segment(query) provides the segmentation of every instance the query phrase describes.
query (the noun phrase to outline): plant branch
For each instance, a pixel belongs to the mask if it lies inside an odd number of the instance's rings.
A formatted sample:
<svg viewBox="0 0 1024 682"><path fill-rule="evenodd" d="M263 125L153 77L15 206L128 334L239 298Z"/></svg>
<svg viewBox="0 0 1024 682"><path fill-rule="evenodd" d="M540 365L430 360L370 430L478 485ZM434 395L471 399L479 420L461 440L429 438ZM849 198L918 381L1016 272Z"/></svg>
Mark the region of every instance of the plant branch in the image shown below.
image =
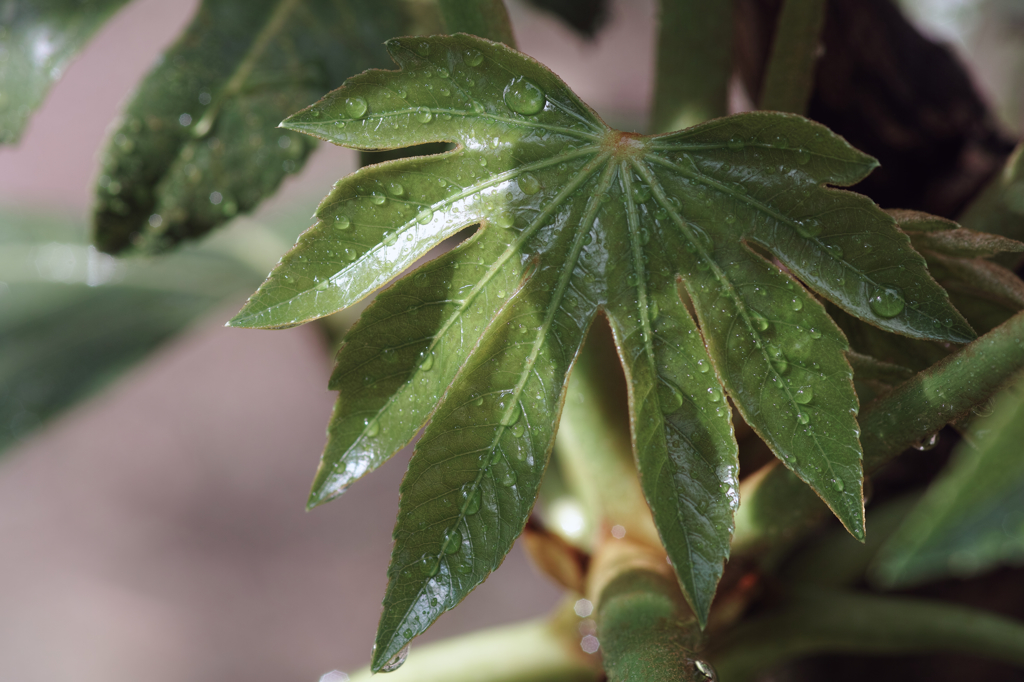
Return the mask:
<svg viewBox="0 0 1024 682"><path fill-rule="evenodd" d="M701 2L694 0L662 0L657 56L657 69L651 128L656 133L678 130L727 114L728 86L732 65L732 32L733 2Z"/></svg>
<svg viewBox="0 0 1024 682"><path fill-rule="evenodd" d="M871 473L906 449L966 414L1007 384L1014 374L1024 367L1024 313L1018 313L1003 324L867 405L859 416L865 473ZM736 516L736 530L733 543L733 556L760 553L770 546L775 551L784 551L789 542L801 536L827 514L827 509L808 487L786 468L776 462L745 480L741 488L741 505Z"/></svg>
<svg viewBox="0 0 1024 682"><path fill-rule="evenodd" d="M439 0L442 16L449 33L466 33L503 43L514 49L516 44L507 10L502 0Z"/></svg>
<svg viewBox="0 0 1024 682"><path fill-rule="evenodd" d="M569 608L567 613L561 613L552 620L541 620L490 629L416 648L401 668L383 677L375 676L371 679L392 682L597 682L602 676L599 659L584 654L577 643L575 616ZM372 674L367 667L351 676L351 682L368 682Z"/></svg>
<svg viewBox="0 0 1024 682"><path fill-rule="evenodd" d="M916 598L872 595L842 591L803 588L795 590L783 608L754 619L737 628L711 655L723 682L743 682L787 660L822 653L847 653L889 655L940 652L957 652L989 658L1024 667L1024 625L1006 618L969 608Z"/></svg>
<svg viewBox="0 0 1024 682"><path fill-rule="evenodd" d="M802 115L806 113L814 83L815 67L819 52L819 42L825 15L826 0L786 0L779 16L760 102L761 109L789 112Z"/></svg>

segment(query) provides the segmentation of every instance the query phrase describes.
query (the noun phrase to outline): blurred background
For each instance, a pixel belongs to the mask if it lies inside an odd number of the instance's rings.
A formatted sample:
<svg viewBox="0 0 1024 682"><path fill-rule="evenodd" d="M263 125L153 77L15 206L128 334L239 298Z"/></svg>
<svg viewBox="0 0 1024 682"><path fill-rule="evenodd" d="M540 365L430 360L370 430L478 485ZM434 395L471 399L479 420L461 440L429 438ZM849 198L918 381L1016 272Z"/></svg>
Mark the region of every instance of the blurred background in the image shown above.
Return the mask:
<svg viewBox="0 0 1024 682"><path fill-rule="evenodd" d="M25 314L9 289L32 278L51 283L122 283L122 306L144 312L158 300L177 316L163 327L148 319L124 330L125 346L111 346L97 300L43 291L32 304L67 322L59 333L95 343L90 352L68 357L69 341L40 323L0 360L4 378L34 366L18 396L0 395L8 403L63 391L63 380L117 354L127 360L158 350L113 384L92 376L81 391L105 390L37 429L47 415L16 407L0 438L7 447L0 466L0 681L219 680L315 680L330 669L352 671L368 662L385 583L399 483L409 457L408 449L330 504L305 514L304 504L322 447L334 396L325 389L332 361L327 339L314 325L272 333L223 327L299 233L311 224L308 217L336 180L356 169L358 157L350 151L321 144L308 163L254 214L238 218L203 244L161 261L120 263L85 246L98 157L110 124L133 88L191 20L198 1L134 0L101 29L48 95L17 145L0 147L0 317L9 320ZM608 21L590 42L550 16L521 3L508 3L521 49L548 66L614 126L642 130L653 85L655 4L653 0L611 1ZM1024 94L1016 87L1024 62L1019 39L1024 16L1016 0L919 0L903 6L926 34L950 45L970 64L982 89L1010 135L1021 129ZM547 613L560 597L560 590L535 571L518 545L498 572L421 638L421 642ZM31 232L53 237L28 249L14 237ZM737 90L733 108L744 108L744 95ZM224 268L240 271L228 283Z"/></svg>

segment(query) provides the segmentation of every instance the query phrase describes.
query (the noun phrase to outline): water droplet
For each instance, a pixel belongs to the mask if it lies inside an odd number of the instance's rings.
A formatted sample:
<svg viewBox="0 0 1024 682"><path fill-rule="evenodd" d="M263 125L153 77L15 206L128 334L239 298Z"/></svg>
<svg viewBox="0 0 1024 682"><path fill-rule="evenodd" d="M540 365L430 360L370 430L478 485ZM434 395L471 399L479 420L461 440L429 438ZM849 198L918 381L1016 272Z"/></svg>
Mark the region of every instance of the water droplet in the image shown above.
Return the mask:
<svg viewBox="0 0 1024 682"><path fill-rule="evenodd" d="M448 78L450 74L448 70L442 66L437 69L437 75L441 78Z"/></svg>
<svg viewBox="0 0 1024 682"><path fill-rule="evenodd" d="M420 42L416 44L414 50L421 56L427 56L430 52L430 44L426 42Z"/></svg>
<svg viewBox="0 0 1024 682"><path fill-rule="evenodd" d="M668 414L676 411L682 406L683 400L683 395L676 387L664 381L658 383L658 394L661 409L663 413Z"/></svg>
<svg viewBox="0 0 1024 682"><path fill-rule="evenodd" d="M421 107L416 110L414 114L414 118L420 123L424 124L428 123L433 119L433 115L431 111L425 107Z"/></svg>
<svg viewBox="0 0 1024 682"><path fill-rule="evenodd" d="M868 301L871 309L878 316L884 318L890 318L894 317L902 312L905 306L905 302L899 289L895 287L877 287L871 294Z"/></svg>
<svg viewBox="0 0 1024 682"><path fill-rule="evenodd" d="M370 195L370 199L373 204L378 205L383 205L387 200L385 195L376 193Z"/></svg>
<svg viewBox="0 0 1024 682"><path fill-rule="evenodd" d="M409 646L408 644L400 650L397 654L381 667L381 672L392 672L403 665L408 656L409 650Z"/></svg>
<svg viewBox="0 0 1024 682"><path fill-rule="evenodd" d="M647 202L651 197L651 191L649 187L642 185L636 185L633 190L633 195L636 202L641 204Z"/></svg>
<svg viewBox="0 0 1024 682"><path fill-rule="evenodd" d="M755 311L751 315L752 322L754 326L757 330L762 332L767 330L769 326L768 320L763 316Z"/></svg>
<svg viewBox="0 0 1024 682"><path fill-rule="evenodd" d="M510 432L514 437L519 438L523 436L525 432L525 425L521 422L517 422L511 426Z"/></svg>
<svg viewBox="0 0 1024 682"><path fill-rule="evenodd" d="M802 309L803 303L801 299L796 296L791 302L790 306L793 311L798 311Z"/></svg>
<svg viewBox="0 0 1024 682"><path fill-rule="evenodd" d="M453 528L445 534L444 543L444 552L447 554L454 554L458 552L461 546L462 540L461 532L457 528Z"/></svg>
<svg viewBox="0 0 1024 682"><path fill-rule="evenodd" d="M477 513L480 508L482 500L482 494L479 488L475 487L474 484L468 484L461 490L462 503L461 508L463 513L467 516L471 516Z"/></svg>
<svg viewBox="0 0 1024 682"><path fill-rule="evenodd" d="M797 232L802 236L806 238L814 238L821 234L822 228L821 222L813 218L807 218L807 219L795 221Z"/></svg>
<svg viewBox="0 0 1024 682"><path fill-rule="evenodd" d="M385 245L390 246L395 244L397 240L397 235L393 232L385 232L382 236L382 240Z"/></svg>
<svg viewBox="0 0 1024 682"><path fill-rule="evenodd" d="M979 417L983 418L991 416L994 412L994 404L991 398L989 398L982 402L972 408L972 413Z"/></svg>
<svg viewBox="0 0 1024 682"><path fill-rule="evenodd" d="M727 144L727 148L734 151L742 149L744 146L744 142L740 138L734 137L728 140Z"/></svg>
<svg viewBox="0 0 1024 682"><path fill-rule="evenodd" d="M527 195L533 195L540 191L541 186L536 177L526 172L517 179L517 184L522 192Z"/></svg>
<svg viewBox="0 0 1024 682"><path fill-rule="evenodd" d="M405 89L403 88L399 88L396 90L396 94L400 97L404 99L407 97L407 93Z"/></svg>
<svg viewBox="0 0 1024 682"><path fill-rule="evenodd" d="M656 301L649 304L649 312L650 318L652 322L657 320L660 314L659 307Z"/></svg>
<svg viewBox="0 0 1024 682"><path fill-rule="evenodd" d="M324 279L318 283L314 286L314 290L326 290L330 283L330 279Z"/></svg>
<svg viewBox="0 0 1024 682"><path fill-rule="evenodd" d="M694 667L696 668L699 673L709 680L714 682L718 679L712 666L706 662L701 660L693 660Z"/></svg>
<svg viewBox="0 0 1024 682"><path fill-rule="evenodd" d="M484 402L484 400L483 396L479 396L474 402L474 405L478 407L482 406Z"/></svg>
<svg viewBox="0 0 1024 682"><path fill-rule="evenodd" d="M471 106L474 113L479 114L485 114L485 109L481 103L476 101L473 101Z"/></svg>
<svg viewBox="0 0 1024 682"><path fill-rule="evenodd" d="M810 420L809 414L805 413L806 412L802 412L797 414L797 420L799 424L803 425L807 425Z"/></svg>
<svg viewBox="0 0 1024 682"><path fill-rule="evenodd" d="M845 488L845 484L842 479L837 478L833 481L832 488L837 492L843 492Z"/></svg>
<svg viewBox="0 0 1024 682"><path fill-rule="evenodd" d="M784 136L780 135L775 137L774 144L776 147L784 149L788 148L789 144L788 139Z"/></svg>
<svg viewBox="0 0 1024 682"><path fill-rule="evenodd" d="M710 402L716 403L722 401L723 395L720 389L716 387L708 388L708 394Z"/></svg>
<svg viewBox="0 0 1024 682"><path fill-rule="evenodd" d="M811 338L816 340L821 338L822 337L822 333L818 330L812 327L809 331Z"/></svg>
<svg viewBox="0 0 1024 682"><path fill-rule="evenodd" d="M500 483L505 487L511 487L517 483L517 477L515 472L510 468L506 467L500 478Z"/></svg>
<svg viewBox="0 0 1024 682"><path fill-rule="evenodd" d="M439 557L433 554L423 554L420 561L420 565L423 575L430 577L436 576L439 571L440 563Z"/></svg>
<svg viewBox="0 0 1024 682"><path fill-rule="evenodd" d="M478 51L474 49L468 49L464 51L463 56L464 62L471 67L479 66L483 60L483 55Z"/></svg>
<svg viewBox="0 0 1024 682"><path fill-rule="evenodd" d="M399 183L391 183L388 188L388 192L394 196L398 197L403 195L405 191L404 187Z"/></svg>
<svg viewBox="0 0 1024 682"><path fill-rule="evenodd" d="M504 229L510 229L514 224L514 217L507 213L502 213L495 217L494 221L496 225Z"/></svg>
<svg viewBox="0 0 1024 682"><path fill-rule="evenodd" d="M769 360L772 366L778 374L783 374L788 370L789 366L788 360L780 348L773 345L769 345L766 350L769 357Z"/></svg>
<svg viewBox="0 0 1024 682"><path fill-rule="evenodd" d="M710 368L708 362L704 360L698 360L698 368L700 373L704 374L708 373Z"/></svg>
<svg viewBox="0 0 1024 682"><path fill-rule="evenodd" d="M736 220L735 216L732 214L727 214L724 219L727 224L734 224Z"/></svg>
<svg viewBox="0 0 1024 682"><path fill-rule="evenodd" d="M522 76L516 76L506 87L504 93L504 101L512 110L520 114L527 115L537 114L544 108L546 101L545 93L532 81Z"/></svg>
<svg viewBox="0 0 1024 682"><path fill-rule="evenodd" d="M365 419L364 422L364 435L367 437L372 438L376 436L379 432L380 428L379 424L377 420Z"/></svg>
<svg viewBox="0 0 1024 682"><path fill-rule="evenodd" d="M345 102L345 109L348 116L354 119L360 119L364 117L368 110L368 106L366 100L361 97L348 97Z"/></svg>
<svg viewBox="0 0 1024 682"><path fill-rule="evenodd" d="M347 216L343 215L337 215L334 222L334 227L339 230L344 230L350 228L350 220Z"/></svg>
<svg viewBox="0 0 1024 682"><path fill-rule="evenodd" d="M804 405L809 404L813 398L813 391L812 387L808 386L796 390L794 394L794 401L799 404Z"/></svg>
<svg viewBox="0 0 1024 682"><path fill-rule="evenodd" d="M916 450L923 451L927 451L933 449L938 444L940 437L939 432L935 432L929 436L918 441L912 445Z"/></svg>
<svg viewBox="0 0 1024 682"><path fill-rule="evenodd" d="M416 219L419 224L424 225L430 222L433 217L433 211L429 208L425 208L419 212Z"/></svg>

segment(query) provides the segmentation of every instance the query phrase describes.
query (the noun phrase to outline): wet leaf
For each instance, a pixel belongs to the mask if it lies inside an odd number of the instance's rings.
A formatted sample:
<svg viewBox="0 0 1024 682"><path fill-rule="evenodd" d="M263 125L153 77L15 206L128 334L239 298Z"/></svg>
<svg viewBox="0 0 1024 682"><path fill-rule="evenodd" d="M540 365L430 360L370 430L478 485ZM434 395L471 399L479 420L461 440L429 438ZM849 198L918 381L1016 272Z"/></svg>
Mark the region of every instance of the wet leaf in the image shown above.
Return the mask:
<svg viewBox="0 0 1024 682"><path fill-rule="evenodd" d="M951 576L969 577L1003 564L1019 565L1024 558L1024 465L1020 445L1024 435L1024 401L1020 382L998 399L987 418L975 420L970 432L976 449L963 440L946 471L935 481L895 534L883 547L876 560L874 576L887 585L902 586Z"/></svg>
<svg viewBox="0 0 1024 682"><path fill-rule="evenodd" d="M103 154L94 218L95 244L111 254L127 249L151 253L166 249L185 239L198 237L238 214L247 212L275 191L282 179L300 169L316 143L306 136L276 129L282 117L309 103L353 73L387 62L381 42L402 29L399 8L392 0L205 0L191 25L144 80L126 109Z"/></svg>
<svg viewBox="0 0 1024 682"><path fill-rule="evenodd" d="M854 534L863 533L862 469L846 340L807 288L881 328L926 339L967 342L973 335L891 218L864 197L823 186L853 184L876 164L822 127L797 116L761 113L733 116L673 134L650 137L611 130L549 70L504 46L463 35L388 42L400 71L368 71L282 124L286 127L359 149L394 148L445 140L459 145L453 152L368 167L339 182L317 211L317 221L231 323L240 327L285 327L303 323L352 304L387 283L438 242L477 222L483 226L459 247L381 293L340 349L332 385L341 392L311 502L326 501L412 438L436 408L404 480L389 582L373 666L377 669L496 568L525 524L548 458L569 370L589 326L599 310L609 318L628 377L634 442L645 492L685 593L703 621L727 553L738 471L727 396L782 460L816 490ZM682 303L678 287L683 285L697 312L695 321ZM785 271L759 254L766 251L787 267Z"/></svg>
<svg viewBox="0 0 1024 682"><path fill-rule="evenodd" d="M18 141L32 113L42 102L50 87L59 79L70 62L92 36L126 0L10 0L0 11L0 144Z"/></svg>

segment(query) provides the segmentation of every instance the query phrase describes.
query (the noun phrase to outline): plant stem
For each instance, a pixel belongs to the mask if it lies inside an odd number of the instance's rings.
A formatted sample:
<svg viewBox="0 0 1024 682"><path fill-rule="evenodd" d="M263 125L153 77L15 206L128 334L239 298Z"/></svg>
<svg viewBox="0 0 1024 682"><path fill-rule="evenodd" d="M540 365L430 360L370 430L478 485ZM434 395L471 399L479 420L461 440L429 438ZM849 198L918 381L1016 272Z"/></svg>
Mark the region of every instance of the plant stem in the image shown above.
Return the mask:
<svg viewBox="0 0 1024 682"><path fill-rule="evenodd" d="M973 342L933 365L866 406L859 416L865 473L871 473L903 451L969 412L1007 384L1024 365L1024 315L1023 311ZM732 556L763 553L769 546L774 553L784 551L790 541L800 537L829 512L811 490L785 467L774 462L746 480L741 487L741 505L737 513Z"/></svg>
<svg viewBox="0 0 1024 682"><path fill-rule="evenodd" d="M664 553L624 539L606 541L594 555L587 593L597 602L598 635L608 682L643 680L647 682L706 682L711 668L692 654L701 642L700 626L680 591L675 574L664 559Z"/></svg>
<svg viewBox="0 0 1024 682"><path fill-rule="evenodd" d="M516 44L507 11L502 0L439 0L440 8L448 33L466 33L503 43L515 50Z"/></svg>
<svg viewBox="0 0 1024 682"><path fill-rule="evenodd" d="M657 55L657 70L651 126L652 132L657 133L679 130L727 114L728 88L732 64L733 2L725 0L718 2L691 0L661 0L660 28Z"/></svg>
<svg viewBox="0 0 1024 682"><path fill-rule="evenodd" d="M574 615L570 609L569 617L561 616L552 621L541 620L490 629L473 634L415 648L404 665L396 671L385 676L374 676L372 680L432 682L597 682L602 676L599 658L584 654L579 646ZM372 678L368 667L351 676L351 682L366 682Z"/></svg>
<svg viewBox="0 0 1024 682"><path fill-rule="evenodd" d="M819 49L819 38L824 20L826 4L825 0L786 0L779 15L770 58L760 100L760 109L805 114L813 87L815 67Z"/></svg>
<svg viewBox="0 0 1024 682"><path fill-rule="evenodd" d="M610 331L602 319L594 324L573 369L556 437L556 452L566 480L575 496L583 503L590 517L592 529L607 535L608 526L619 524L627 528L631 538L660 549L661 544L639 482L634 461L625 400L626 390Z"/></svg>
<svg viewBox="0 0 1024 682"><path fill-rule="evenodd" d="M886 655L944 652L957 652L989 658L1024 667L1024 624L978 610L924 599L875 595L809 588L794 591L784 608L750 620L735 630L711 655L723 682L744 682L787 660L820 653L848 653Z"/></svg>

